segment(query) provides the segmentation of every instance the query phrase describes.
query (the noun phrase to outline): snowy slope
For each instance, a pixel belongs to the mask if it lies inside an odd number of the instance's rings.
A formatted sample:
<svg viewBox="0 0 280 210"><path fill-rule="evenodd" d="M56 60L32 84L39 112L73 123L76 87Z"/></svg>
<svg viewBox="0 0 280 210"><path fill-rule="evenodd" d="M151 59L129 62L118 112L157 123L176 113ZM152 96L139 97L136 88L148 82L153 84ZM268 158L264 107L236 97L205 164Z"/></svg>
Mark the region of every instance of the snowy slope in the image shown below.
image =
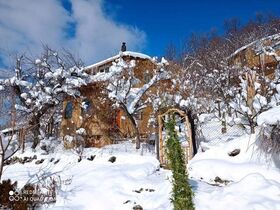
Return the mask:
<svg viewBox="0 0 280 210"><path fill-rule="evenodd" d="M207 150L199 153L189 162L189 174L194 183L196 195L195 200L197 209L230 210L252 210L256 209L269 210L276 210L280 209L280 170L276 167L277 163L272 161L271 157L266 156L261 153L255 143L255 136L244 135L244 136L229 141L219 142L215 145L206 142L204 146ZM240 153L235 156L230 156L227 154L237 149L240 149ZM216 177L230 182L227 184L215 182ZM211 186L205 183L211 183L220 186ZM279 159L274 161L279 162Z"/></svg>
<svg viewBox="0 0 280 210"><path fill-rule="evenodd" d="M37 152L38 159L44 158L45 160L42 164L38 165L31 163L21 164L17 163L13 165L5 167L5 170L3 179L11 178L13 180L19 180L19 187L22 187L27 181L33 183L37 181L37 176L41 177L47 174L57 178L61 184L56 204L53 206L46 207L46 209L71 209L75 210L79 209L98 210L123 210L127 209L131 210L133 206L140 204L144 209L157 210L171 209L170 199L169 201L171 186L169 180L171 173L167 170L159 169L159 163L153 154L144 150L136 152L134 148L136 145L129 143L108 146L102 149L92 148L86 150L84 154L85 158L81 162L78 163L78 157L70 151L64 151L58 148L55 154L49 156L41 155ZM34 156L33 152L30 151L16 156L22 157L27 156ZM107 160L114 155L116 158L116 162L112 163ZM56 164L50 162L51 157L61 161ZM85 159L92 155L97 155L93 161Z"/></svg>
<svg viewBox="0 0 280 210"><path fill-rule="evenodd" d="M103 148L89 148L84 151L82 162L78 162L78 156L71 151L66 151L61 146L57 146L54 153L49 155L42 155L40 149L35 153L29 150L22 154L16 154L20 157L37 155L37 159L45 159L44 163L37 165L33 163L17 164L5 166L3 179L17 180L20 188L27 182L33 183L38 181L38 177L51 176L58 180L57 202L53 205L42 208L45 209L64 209L113 210L131 210L134 206L139 204L146 210L171 210L170 194L172 189L171 181L171 171L159 168L159 163L156 159L153 150L144 147L136 152L134 144L127 142L122 144L110 145ZM195 194L194 202L197 210L280 210L280 171L277 167L277 160L272 161L271 158L260 153L255 143L255 136L244 135L240 137L209 142L203 144L204 152L199 152L190 162L188 166L190 181ZM235 149L240 149L240 153L235 156L227 155ZM227 184L214 181L218 176L222 181L227 180ZM112 163L108 161L111 156L116 156L116 161ZM93 161L86 159L92 155L96 155ZM53 163L60 160L57 164ZM49 161L54 158L53 162Z"/></svg>

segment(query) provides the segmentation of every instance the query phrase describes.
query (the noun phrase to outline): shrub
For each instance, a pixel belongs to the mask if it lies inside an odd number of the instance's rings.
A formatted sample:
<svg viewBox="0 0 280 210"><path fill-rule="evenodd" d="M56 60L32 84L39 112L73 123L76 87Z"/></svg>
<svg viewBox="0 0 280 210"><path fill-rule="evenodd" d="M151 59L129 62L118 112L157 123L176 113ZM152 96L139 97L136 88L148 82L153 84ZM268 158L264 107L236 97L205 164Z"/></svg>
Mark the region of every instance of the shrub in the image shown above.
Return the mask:
<svg viewBox="0 0 280 210"><path fill-rule="evenodd" d="M3 180L0 184L0 209L24 210L32 209L36 209L40 207L45 204L47 205L56 202L56 196L55 192L54 183L51 184L49 188L44 189L40 185L34 184L26 184L23 188L19 189L17 189L17 182L12 183L11 180L7 179L9 180ZM41 189L45 190L47 189L47 193L46 194L42 193Z"/></svg>
<svg viewBox="0 0 280 210"><path fill-rule="evenodd" d="M168 132L168 136L166 144L167 156L169 163L171 169L173 174L172 185L173 183L172 195L171 200L174 206L174 210L192 210L196 208L194 208L193 197L194 195L192 191L191 187L188 182L188 175L186 169L185 160L185 156L182 149L177 133L175 129L175 121L172 117L166 124L167 132Z"/></svg>

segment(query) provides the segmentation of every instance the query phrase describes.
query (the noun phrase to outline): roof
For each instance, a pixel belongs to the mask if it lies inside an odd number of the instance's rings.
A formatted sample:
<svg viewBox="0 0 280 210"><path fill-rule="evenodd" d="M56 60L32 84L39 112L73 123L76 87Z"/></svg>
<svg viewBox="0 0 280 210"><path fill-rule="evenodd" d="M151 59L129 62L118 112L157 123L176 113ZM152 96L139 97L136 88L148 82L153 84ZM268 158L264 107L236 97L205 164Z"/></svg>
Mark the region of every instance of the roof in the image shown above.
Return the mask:
<svg viewBox="0 0 280 210"><path fill-rule="evenodd" d="M99 62L85 67L87 69L98 67L102 65L115 60L119 58L120 57L124 56L128 56L136 58L147 59L151 60L153 59L149 56L148 55L136 52L128 51L123 51L125 52L120 51L119 54L116 55L107 59L103 60Z"/></svg>
<svg viewBox="0 0 280 210"><path fill-rule="evenodd" d="M280 45L280 33L279 33L272 35L259 39L248 44L238 49L227 58L229 59L240 53L242 51L246 49L254 46L259 44L260 43L270 40L271 41L273 41L273 43L271 47L273 47L273 48L279 45Z"/></svg>

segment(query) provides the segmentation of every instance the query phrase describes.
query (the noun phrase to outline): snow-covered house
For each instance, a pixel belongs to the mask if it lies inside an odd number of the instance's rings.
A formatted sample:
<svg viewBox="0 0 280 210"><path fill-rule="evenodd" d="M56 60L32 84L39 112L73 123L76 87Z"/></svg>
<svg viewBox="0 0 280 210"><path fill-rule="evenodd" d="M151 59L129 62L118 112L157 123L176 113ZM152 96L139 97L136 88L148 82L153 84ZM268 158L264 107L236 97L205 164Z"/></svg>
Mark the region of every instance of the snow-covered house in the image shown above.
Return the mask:
<svg viewBox="0 0 280 210"><path fill-rule="evenodd" d="M126 51L122 50L120 53L114 56L94 64L86 67L86 72L94 78L102 78L103 82L102 84L95 80L80 88L81 97L77 98L73 98L69 97L64 103L63 108L63 119L61 125L61 134L63 137L74 136L81 127L85 129L84 135L85 137L86 146L100 147L105 145L111 143L116 135L126 137L131 137L135 135L135 131L130 121L123 110L119 108L114 108L109 100L105 100L97 89L100 88L104 88L104 80L109 80L111 76L110 71L114 62L120 58L126 62L134 61L135 65L133 69L135 78L138 82L133 85L133 88L140 88L148 82L152 77L157 66L153 59L149 56L144 54L130 51ZM147 105L137 113L136 120L138 125L140 136L146 137L151 133L153 128L149 124L150 115L153 110L151 106ZM155 90L156 87L152 88Z"/></svg>
<svg viewBox="0 0 280 210"><path fill-rule="evenodd" d="M248 67L251 69L257 70L258 73L261 73L267 76L272 76L280 61L280 33L262 38L242 47L237 50L230 56L228 60L231 65L236 65L242 67Z"/></svg>

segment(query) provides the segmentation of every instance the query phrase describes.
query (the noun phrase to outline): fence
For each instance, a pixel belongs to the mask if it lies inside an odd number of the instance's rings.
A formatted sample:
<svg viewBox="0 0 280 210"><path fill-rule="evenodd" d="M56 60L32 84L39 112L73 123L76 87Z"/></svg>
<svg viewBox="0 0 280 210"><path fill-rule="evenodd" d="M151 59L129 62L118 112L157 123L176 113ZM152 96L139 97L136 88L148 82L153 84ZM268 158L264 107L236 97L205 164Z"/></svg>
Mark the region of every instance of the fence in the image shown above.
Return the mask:
<svg viewBox="0 0 280 210"><path fill-rule="evenodd" d="M231 125L231 126L227 124L226 127L226 132L223 132L223 128L222 123L219 119L215 118L198 124L196 129L197 133L196 132L197 140L196 138L198 145L202 141L206 142L210 142L214 144L219 143L217 142L227 141L240 136L244 135L246 132L246 128L242 126L237 124Z"/></svg>

